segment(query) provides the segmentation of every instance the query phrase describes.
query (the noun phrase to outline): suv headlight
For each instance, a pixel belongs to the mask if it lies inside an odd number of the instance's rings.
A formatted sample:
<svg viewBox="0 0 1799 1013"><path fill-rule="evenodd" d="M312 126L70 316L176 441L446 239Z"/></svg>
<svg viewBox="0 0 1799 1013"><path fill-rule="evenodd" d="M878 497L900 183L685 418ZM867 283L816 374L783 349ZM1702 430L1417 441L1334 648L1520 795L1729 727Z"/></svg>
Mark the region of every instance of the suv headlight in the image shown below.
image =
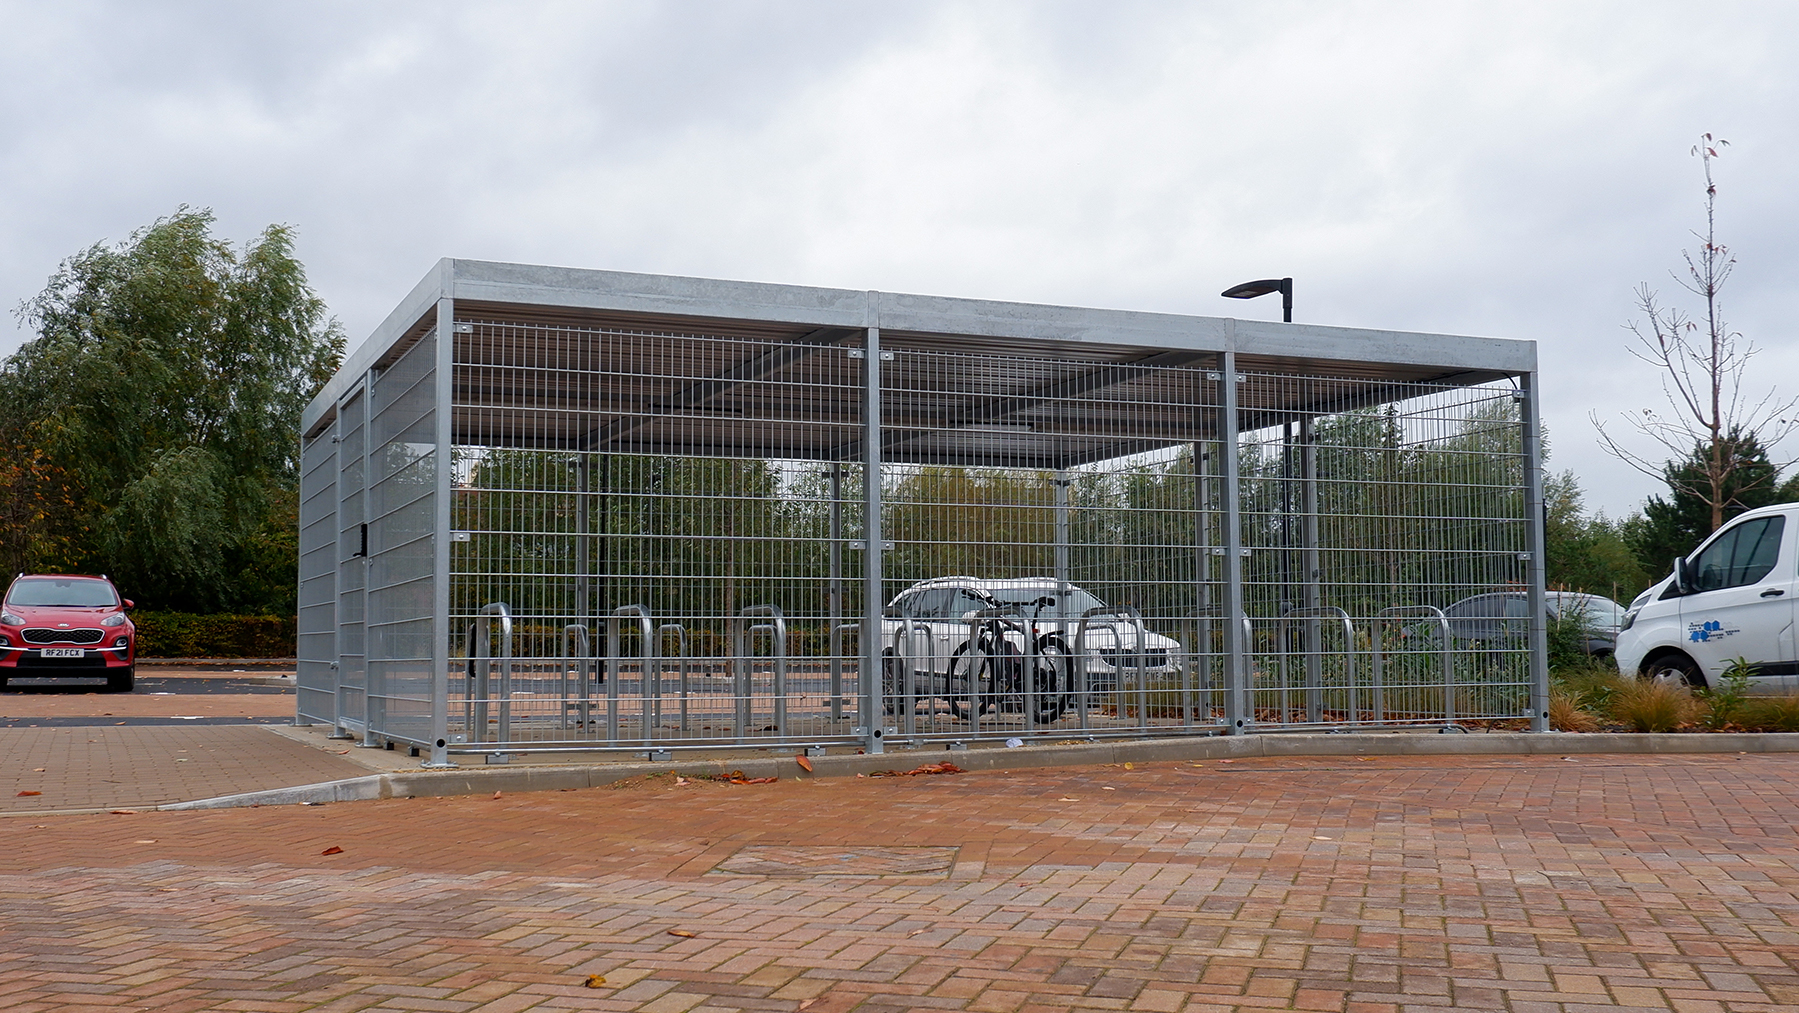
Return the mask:
<svg viewBox="0 0 1799 1013"><path fill-rule="evenodd" d="M20 626L24 625L25 621L24 619L8 611L0 611L0 622L7 625Z"/></svg>
<svg viewBox="0 0 1799 1013"><path fill-rule="evenodd" d="M1631 628L1638 613L1639 609L1633 608L1626 611L1624 615L1619 628L1619 633Z"/></svg>
<svg viewBox="0 0 1799 1013"><path fill-rule="evenodd" d="M100 621L100 625L106 627L115 627L123 625L126 621L126 616L122 613L116 613L106 617Z"/></svg>

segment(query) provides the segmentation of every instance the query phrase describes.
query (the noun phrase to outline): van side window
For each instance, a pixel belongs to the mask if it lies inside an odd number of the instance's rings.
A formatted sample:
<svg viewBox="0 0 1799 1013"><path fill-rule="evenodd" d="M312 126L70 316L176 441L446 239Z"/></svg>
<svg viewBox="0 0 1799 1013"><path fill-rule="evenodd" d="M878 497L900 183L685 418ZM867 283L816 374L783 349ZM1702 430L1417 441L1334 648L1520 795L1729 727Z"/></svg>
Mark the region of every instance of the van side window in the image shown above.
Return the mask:
<svg viewBox="0 0 1799 1013"><path fill-rule="evenodd" d="M1699 554L1694 563L1697 590L1704 591L1751 585L1759 582L1773 570L1777 560L1784 524L1784 517L1774 516L1747 521L1729 530Z"/></svg>

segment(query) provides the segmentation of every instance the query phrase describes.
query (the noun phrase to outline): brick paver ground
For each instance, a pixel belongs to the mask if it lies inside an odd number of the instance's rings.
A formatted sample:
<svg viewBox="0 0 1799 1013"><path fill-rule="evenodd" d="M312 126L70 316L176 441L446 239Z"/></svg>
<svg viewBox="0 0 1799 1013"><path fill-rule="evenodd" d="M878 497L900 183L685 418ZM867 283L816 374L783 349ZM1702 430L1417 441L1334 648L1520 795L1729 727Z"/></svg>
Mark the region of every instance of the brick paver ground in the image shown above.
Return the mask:
<svg viewBox="0 0 1799 1013"><path fill-rule="evenodd" d="M124 719L129 718L171 718L179 716L196 716L208 719L293 717L295 708L292 694L158 694L152 690L141 689L129 694L28 693L16 691L0 693L0 719L12 718L28 725L30 719L83 717Z"/></svg>
<svg viewBox="0 0 1799 1013"><path fill-rule="evenodd" d="M761 1010L1330 1010L1345 1013L1437 1009L1763 1013L1799 1009L1799 756L1255 760L736 786L654 784L539 794L175 813L0 819L0 1009L280 1011ZM863 850L892 875L862 878L840 874ZM956 849L947 873L933 850L908 863L901 848ZM720 868L746 847L754 858L748 875Z"/></svg>
<svg viewBox="0 0 1799 1013"><path fill-rule="evenodd" d="M27 811L146 806L369 775L369 768L349 759L349 744L341 744L342 754L285 737L272 728L247 725L182 726L106 726L0 728L0 815ZM207 697L183 697L187 708L197 707ZM119 695L116 701L136 701L134 696ZM270 695L273 701L292 700Z"/></svg>

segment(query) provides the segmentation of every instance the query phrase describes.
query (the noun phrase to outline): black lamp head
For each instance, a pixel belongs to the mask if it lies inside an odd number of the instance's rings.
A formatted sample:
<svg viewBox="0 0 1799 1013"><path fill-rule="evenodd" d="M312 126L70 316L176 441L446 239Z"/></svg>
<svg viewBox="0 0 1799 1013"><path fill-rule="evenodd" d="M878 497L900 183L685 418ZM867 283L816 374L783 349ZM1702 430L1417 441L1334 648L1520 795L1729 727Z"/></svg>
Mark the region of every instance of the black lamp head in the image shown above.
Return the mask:
<svg viewBox="0 0 1799 1013"><path fill-rule="evenodd" d="M1283 320L1291 323L1292 289L1292 277L1279 279L1265 279L1247 282L1229 288L1220 293L1224 297L1239 299L1248 299L1279 292L1283 298Z"/></svg>
<svg viewBox="0 0 1799 1013"><path fill-rule="evenodd" d="M1291 291L1292 278L1284 279L1268 279L1246 282L1227 289L1220 294L1224 297L1242 299L1254 298L1278 292L1285 294Z"/></svg>

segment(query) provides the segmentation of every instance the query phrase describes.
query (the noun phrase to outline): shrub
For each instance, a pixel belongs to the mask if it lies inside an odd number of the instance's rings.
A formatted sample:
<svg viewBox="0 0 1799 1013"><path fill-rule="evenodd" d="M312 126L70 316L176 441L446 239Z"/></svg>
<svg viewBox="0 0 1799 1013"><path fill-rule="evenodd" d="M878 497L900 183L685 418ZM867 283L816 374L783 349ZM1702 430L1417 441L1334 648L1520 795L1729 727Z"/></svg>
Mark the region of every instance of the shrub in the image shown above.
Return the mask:
<svg viewBox="0 0 1799 1013"><path fill-rule="evenodd" d="M1799 695L1752 698L1744 705L1739 722L1743 727L1753 731L1778 732L1799 732Z"/></svg>
<svg viewBox="0 0 1799 1013"><path fill-rule="evenodd" d="M1697 695L1704 701L1706 708L1702 721L1709 730L1720 730L1740 720L1748 698L1748 693L1753 667L1746 658L1738 657L1730 663L1716 687L1699 691Z"/></svg>
<svg viewBox="0 0 1799 1013"><path fill-rule="evenodd" d="M1691 722L1698 716L1701 706L1686 686L1669 682L1637 679L1622 686L1611 696L1610 714L1617 721L1638 732L1669 732Z"/></svg>
<svg viewBox="0 0 1799 1013"><path fill-rule="evenodd" d="M1592 666L1596 661L1588 652L1588 641L1593 636L1595 625L1582 601L1549 615L1547 627L1548 662L1552 670Z"/></svg>
<svg viewBox="0 0 1799 1013"><path fill-rule="evenodd" d="M1600 723L1599 718L1584 708L1581 699L1576 695L1558 687L1551 689L1549 697L1549 724L1554 730L1562 732L1592 732L1598 730Z"/></svg>
<svg viewBox="0 0 1799 1013"><path fill-rule="evenodd" d="M187 657L206 658L254 657L290 658L296 655L296 619L291 617L223 615L204 615L169 612L136 612L131 617L137 631L137 656L141 658Z"/></svg>

